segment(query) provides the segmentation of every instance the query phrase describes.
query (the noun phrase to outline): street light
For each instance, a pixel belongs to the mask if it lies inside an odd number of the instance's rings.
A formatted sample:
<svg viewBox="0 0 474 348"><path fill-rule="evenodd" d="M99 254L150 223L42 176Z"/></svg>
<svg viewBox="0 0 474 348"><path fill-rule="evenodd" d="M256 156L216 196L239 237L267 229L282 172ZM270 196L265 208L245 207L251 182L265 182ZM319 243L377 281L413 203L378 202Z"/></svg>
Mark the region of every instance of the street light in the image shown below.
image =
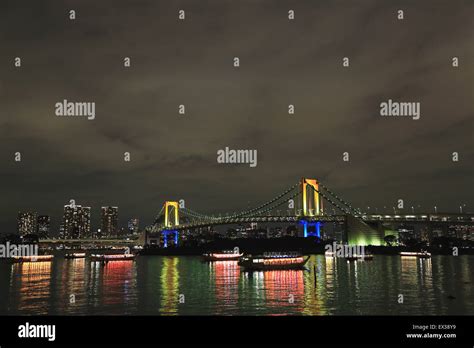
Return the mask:
<svg viewBox="0 0 474 348"><path fill-rule="evenodd" d="M437 206L434 206L434 211L436 215L437 212Z"/></svg>

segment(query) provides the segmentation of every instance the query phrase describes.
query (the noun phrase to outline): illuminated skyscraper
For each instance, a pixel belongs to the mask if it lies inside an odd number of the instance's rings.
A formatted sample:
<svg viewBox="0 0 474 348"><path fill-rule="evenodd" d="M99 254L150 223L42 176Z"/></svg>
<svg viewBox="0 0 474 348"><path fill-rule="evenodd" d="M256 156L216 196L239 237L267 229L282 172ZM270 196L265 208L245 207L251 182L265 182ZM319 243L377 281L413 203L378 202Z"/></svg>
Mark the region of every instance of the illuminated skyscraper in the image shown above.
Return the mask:
<svg viewBox="0 0 474 348"><path fill-rule="evenodd" d="M40 215L42 216L38 216L37 223L37 232L38 236L44 238L48 236L49 235L50 225L50 217L46 215Z"/></svg>
<svg viewBox="0 0 474 348"><path fill-rule="evenodd" d="M102 236L110 237L111 236L118 236L118 207L109 206L101 207L101 232Z"/></svg>
<svg viewBox="0 0 474 348"><path fill-rule="evenodd" d="M63 224L64 228L64 238L73 239L86 237L90 236L91 222L91 207L83 207L80 205L76 205L74 201L72 200L70 205L65 205L64 208Z"/></svg>
<svg viewBox="0 0 474 348"><path fill-rule="evenodd" d="M37 216L37 212L20 212L19 211L17 220L18 232L21 236L28 234L32 234L36 233Z"/></svg>

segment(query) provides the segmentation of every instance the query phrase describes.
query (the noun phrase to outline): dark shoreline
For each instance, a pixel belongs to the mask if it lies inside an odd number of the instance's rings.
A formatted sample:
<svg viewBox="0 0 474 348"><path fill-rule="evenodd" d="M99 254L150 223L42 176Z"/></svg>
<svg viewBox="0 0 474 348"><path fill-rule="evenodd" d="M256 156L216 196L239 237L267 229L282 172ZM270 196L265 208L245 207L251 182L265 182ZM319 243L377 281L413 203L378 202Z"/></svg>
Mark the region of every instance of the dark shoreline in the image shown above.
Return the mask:
<svg viewBox="0 0 474 348"><path fill-rule="evenodd" d="M155 255L174 256L201 255L207 252L213 252L225 250L232 250L237 246L240 252L251 254L258 254L273 251L298 251L306 255L313 254L324 254L327 243L332 245L333 241L323 242L319 242L313 239L307 238L281 238L279 239L256 239L222 240L211 242L204 245L196 246L188 246L161 248L149 246L139 252L140 255ZM421 251L420 247L384 246L365 246L365 252L376 255L397 255L403 251ZM452 247L427 247L423 249L434 255L453 255L453 251ZM458 247L458 255L474 255L474 249L470 249Z"/></svg>

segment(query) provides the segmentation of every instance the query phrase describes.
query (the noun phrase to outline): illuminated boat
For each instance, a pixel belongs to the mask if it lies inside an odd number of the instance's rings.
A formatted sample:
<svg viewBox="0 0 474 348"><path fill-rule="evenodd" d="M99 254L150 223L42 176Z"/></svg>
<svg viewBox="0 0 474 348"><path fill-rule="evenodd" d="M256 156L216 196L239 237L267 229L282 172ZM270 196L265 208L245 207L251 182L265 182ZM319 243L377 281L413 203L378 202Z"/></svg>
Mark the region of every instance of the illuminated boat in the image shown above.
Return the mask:
<svg viewBox="0 0 474 348"><path fill-rule="evenodd" d="M356 255L348 256L344 258L348 261L358 261L356 260L364 261L368 261L373 260L374 256L372 254Z"/></svg>
<svg viewBox="0 0 474 348"><path fill-rule="evenodd" d="M106 263L112 261L125 261L134 260L136 256L135 254L92 254L90 258L91 262L101 262Z"/></svg>
<svg viewBox="0 0 474 348"><path fill-rule="evenodd" d="M309 259L309 256L305 258L302 254L288 253L269 253L271 254L258 255L254 256L250 255L241 257L238 264L243 267L245 271L253 271L276 270L293 270L304 269L304 266Z"/></svg>
<svg viewBox="0 0 474 348"><path fill-rule="evenodd" d="M75 259L84 258L86 257L86 253L66 253L64 257L66 259Z"/></svg>
<svg viewBox="0 0 474 348"><path fill-rule="evenodd" d="M239 260L243 255L243 253L237 253L234 251L223 251L221 252L209 253L203 254L203 259L206 261L224 261Z"/></svg>
<svg viewBox="0 0 474 348"><path fill-rule="evenodd" d="M54 255L39 255L35 256L15 256L10 259L15 263L32 262L41 262L52 261L54 257Z"/></svg>
<svg viewBox="0 0 474 348"><path fill-rule="evenodd" d="M403 257L421 258L431 258L431 253L430 253L426 251L422 251L420 252L400 252L400 256Z"/></svg>
<svg viewBox="0 0 474 348"><path fill-rule="evenodd" d="M352 254L354 255L344 257L347 261L368 260L373 260L373 257L375 257L371 254ZM336 253L330 251L326 251L325 253L325 257L330 258L334 258L338 257ZM344 256L340 256L341 258Z"/></svg>

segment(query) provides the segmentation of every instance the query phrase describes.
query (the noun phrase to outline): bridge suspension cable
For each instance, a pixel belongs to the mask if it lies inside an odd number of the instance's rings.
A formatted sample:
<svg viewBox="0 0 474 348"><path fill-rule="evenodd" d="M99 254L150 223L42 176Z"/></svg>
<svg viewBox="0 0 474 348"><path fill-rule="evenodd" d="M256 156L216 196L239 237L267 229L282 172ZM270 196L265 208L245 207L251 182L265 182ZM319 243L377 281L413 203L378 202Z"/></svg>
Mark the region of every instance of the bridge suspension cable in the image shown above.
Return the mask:
<svg viewBox="0 0 474 348"><path fill-rule="evenodd" d="M182 213L190 216L195 218L199 218L211 220L221 220L225 218L227 219L232 218L242 217L259 211L274 203L288 194L296 188L299 184L299 182L286 190L274 198L256 207L243 211L236 213L228 213L222 214L226 217L220 217L213 215L207 215L196 212L189 209L181 209Z"/></svg>
<svg viewBox="0 0 474 348"><path fill-rule="evenodd" d="M162 206L161 209L155 219L155 222L159 220L158 219L162 216L164 210L164 206Z"/></svg>
<svg viewBox="0 0 474 348"><path fill-rule="evenodd" d="M208 220L214 220L218 219L217 217L206 215L196 212L186 208L184 208L180 209L180 211L183 215L194 218Z"/></svg>
<svg viewBox="0 0 474 348"><path fill-rule="evenodd" d="M337 195L324 185L321 183L318 184L329 194L337 200L342 204L349 208L352 214L357 214L357 210L353 208L351 204L345 201Z"/></svg>
<svg viewBox="0 0 474 348"><path fill-rule="evenodd" d="M353 215L352 211L346 207L342 207L336 202L332 199L323 193L319 190L317 190L312 186L310 186L313 191L317 193L324 198L330 203L334 206L336 207L344 213Z"/></svg>
<svg viewBox="0 0 474 348"><path fill-rule="evenodd" d="M298 187L299 183L297 183L273 199L259 206L242 212L238 214L233 215L229 216L232 218L245 216L255 212L259 211L264 208L277 201L285 196L295 189L297 187ZM278 206L282 204L287 201L287 199L280 204Z"/></svg>
<svg viewBox="0 0 474 348"><path fill-rule="evenodd" d="M264 210L258 211L258 212L257 216L259 214L265 213L274 209L282 205L283 204L287 203L287 200L283 200L276 205L270 207ZM300 195L301 193L301 191L297 191L290 197L287 198L289 199L293 199Z"/></svg>

